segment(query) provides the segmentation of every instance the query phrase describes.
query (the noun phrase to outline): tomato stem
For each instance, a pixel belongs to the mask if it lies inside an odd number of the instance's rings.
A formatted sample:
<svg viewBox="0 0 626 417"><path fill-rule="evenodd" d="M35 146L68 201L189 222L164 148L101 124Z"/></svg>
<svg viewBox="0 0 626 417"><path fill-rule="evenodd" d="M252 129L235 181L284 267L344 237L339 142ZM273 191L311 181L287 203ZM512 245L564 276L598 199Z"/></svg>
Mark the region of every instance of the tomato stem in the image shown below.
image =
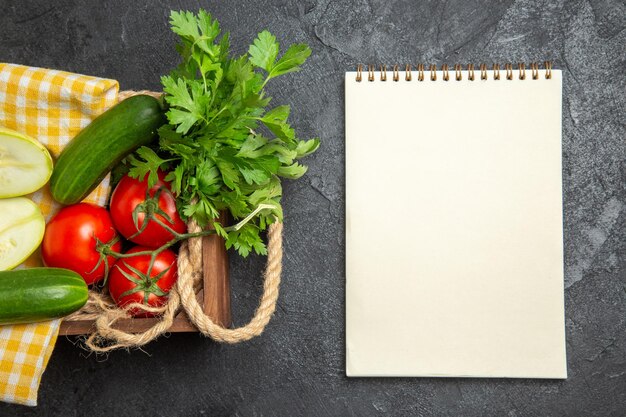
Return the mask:
<svg viewBox="0 0 626 417"><path fill-rule="evenodd" d="M191 238L207 236L216 233L215 230L206 230L198 232L181 234L176 233L174 238L162 246L153 250L136 252L128 254L117 252L111 249L112 242L108 243L100 243L97 248L97 251L104 255L111 256L115 258L128 258L136 256L158 254L179 242Z"/></svg>
<svg viewBox="0 0 626 417"><path fill-rule="evenodd" d="M171 223L173 222L171 218L164 210L160 208L159 203L161 193L165 190L166 192L171 193L166 187L159 187L152 196L150 194L151 188L146 189L144 201L135 207L132 213L132 218L137 232L129 237L131 240L135 237L143 233L151 221L155 221L164 228L174 234L178 234L164 223L156 216L157 214L161 216ZM145 214L140 227L139 225L139 214Z"/></svg>

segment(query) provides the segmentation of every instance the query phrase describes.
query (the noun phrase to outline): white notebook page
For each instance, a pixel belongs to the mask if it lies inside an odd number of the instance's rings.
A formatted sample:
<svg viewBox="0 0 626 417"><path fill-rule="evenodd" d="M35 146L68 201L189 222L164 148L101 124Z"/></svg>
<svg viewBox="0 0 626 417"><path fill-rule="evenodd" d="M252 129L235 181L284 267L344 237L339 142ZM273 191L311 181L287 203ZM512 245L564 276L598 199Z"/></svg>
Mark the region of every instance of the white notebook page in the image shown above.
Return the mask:
<svg viewBox="0 0 626 417"><path fill-rule="evenodd" d="M450 71L450 81L443 81L441 71L433 82L426 71L424 80L405 81L403 71L398 82L392 81L391 71L386 81L367 82L367 72L360 83L355 80L356 71L345 75L346 121L346 368L347 376L432 376L566 378L564 315L561 148L561 71L554 69L550 80L541 69L538 80L533 80L527 70L525 80L519 80L516 69L513 80L494 79L490 70L488 80L468 80L465 70L459 82Z"/></svg>

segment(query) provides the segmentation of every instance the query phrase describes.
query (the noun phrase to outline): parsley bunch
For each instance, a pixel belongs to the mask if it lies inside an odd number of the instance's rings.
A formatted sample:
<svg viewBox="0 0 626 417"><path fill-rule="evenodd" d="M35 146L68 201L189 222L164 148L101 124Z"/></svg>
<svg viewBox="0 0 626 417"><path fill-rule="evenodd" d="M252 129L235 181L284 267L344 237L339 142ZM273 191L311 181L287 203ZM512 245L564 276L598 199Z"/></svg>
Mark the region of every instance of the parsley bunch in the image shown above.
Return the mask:
<svg viewBox="0 0 626 417"><path fill-rule="evenodd" d="M204 227L211 225L226 239L226 246L235 248L241 256L246 256L253 250L259 254L266 254L265 245L258 234L270 224L282 220L281 195L281 178L298 179L308 168L295 161L314 152L319 146L319 139L299 140L288 122L290 108L287 104L267 109L271 99L263 91L268 81L283 74L298 71L312 51L304 44L293 44L279 57L279 43L267 30L259 33L247 53L239 57L230 57L228 32L220 37L220 24L202 9L197 15L190 12L171 12L170 21L173 30L180 38L178 49L183 61L171 74L161 78L169 123L159 129L159 140L157 150L142 146L131 159L130 176L141 178L148 174L149 182L155 183L158 169L170 169L167 180L171 182L181 215L187 219L192 218ZM221 210L228 210L233 219L241 220L237 227L225 230L216 220Z"/></svg>

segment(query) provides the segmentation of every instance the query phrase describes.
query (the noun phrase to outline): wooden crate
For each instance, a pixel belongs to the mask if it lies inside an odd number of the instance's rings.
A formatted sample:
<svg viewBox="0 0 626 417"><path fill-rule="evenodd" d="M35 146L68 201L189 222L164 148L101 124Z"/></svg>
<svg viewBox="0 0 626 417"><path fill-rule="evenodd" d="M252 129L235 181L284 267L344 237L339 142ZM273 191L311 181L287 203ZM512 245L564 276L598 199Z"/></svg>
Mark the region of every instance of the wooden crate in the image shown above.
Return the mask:
<svg viewBox="0 0 626 417"><path fill-rule="evenodd" d="M222 238L214 235L202 237L203 277L203 284L197 293L198 300L203 307L204 312L217 323L225 327L230 326L231 319L230 308L230 295L228 255ZM79 335L91 333L94 329L94 320L77 320L75 321L62 321L59 335ZM129 332L142 332L155 325L158 319L152 318L134 318L120 320L115 327L121 330ZM175 318L169 332L197 332L197 330L182 310Z"/></svg>

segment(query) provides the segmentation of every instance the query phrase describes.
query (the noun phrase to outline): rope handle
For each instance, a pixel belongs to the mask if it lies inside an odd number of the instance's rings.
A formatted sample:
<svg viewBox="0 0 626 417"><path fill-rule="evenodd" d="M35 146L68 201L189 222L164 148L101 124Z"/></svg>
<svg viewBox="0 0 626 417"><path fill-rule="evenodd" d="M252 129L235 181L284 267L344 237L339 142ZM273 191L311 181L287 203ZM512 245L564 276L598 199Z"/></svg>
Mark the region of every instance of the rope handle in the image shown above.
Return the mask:
<svg viewBox="0 0 626 417"><path fill-rule="evenodd" d="M245 341L261 334L273 315L278 297L281 277L283 251L282 246L282 239L283 223L275 223L269 226L267 251L268 255L266 269L264 275L263 292L261 296L259 305L253 317L246 325L233 329L222 327L205 314L195 295L194 286L195 279L194 274L200 270L197 262L202 260L202 253L201 238L193 238L181 245L178 261L178 272L177 289L180 296L181 303L191 322L197 327L200 332L216 341L233 344ZM194 222L190 222L188 226L190 232L197 232L202 229Z"/></svg>
<svg viewBox="0 0 626 417"><path fill-rule="evenodd" d="M147 90L137 90L139 91L131 90L123 90L125 91L120 91L118 94L118 102L120 102L130 97L138 95L148 95L158 99L159 98L164 94L160 92L155 92Z"/></svg>

